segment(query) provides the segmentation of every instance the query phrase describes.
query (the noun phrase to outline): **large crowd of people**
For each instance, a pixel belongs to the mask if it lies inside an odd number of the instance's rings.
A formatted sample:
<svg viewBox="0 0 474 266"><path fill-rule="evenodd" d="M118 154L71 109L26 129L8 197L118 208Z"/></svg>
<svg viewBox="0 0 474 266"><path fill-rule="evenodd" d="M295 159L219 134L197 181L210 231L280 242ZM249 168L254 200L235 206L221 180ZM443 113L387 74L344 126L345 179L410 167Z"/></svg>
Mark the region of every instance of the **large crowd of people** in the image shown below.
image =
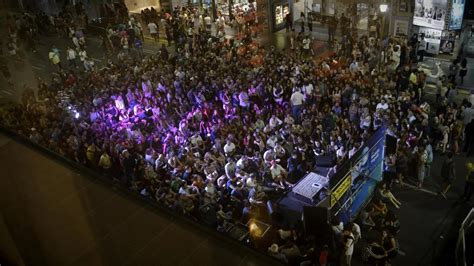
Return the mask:
<svg viewBox="0 0 474 266"><path fill-rule="evenodd" d="M370 137L375 130L385 125L388 133L398 139L397 152L386 156L387 178L378 189L373 201L361 214L360 224L331 221L334 239L325 246L316 246L315 241L305 237L300 226L281 226L267 251L273 256L290 263L306 263L336 261L349 265L355 244L361 239L361 232L378 231L380 237L371 239L364 256L378 265L383 265L396 255L397 217L387 204L399 209L401 204L390 191L394 183L402 184L412 178L421 189L424 179L431 175L431 165L434 151L460 153L465 142L465 151L472 154L474 109L467 99L460 106L453 100L456 78L440 77L438 83L439 95L435 102L428 103L423 94L428 74L417 69L417 40L346 36L340 40L335 53L328 58L317 59L306 53L265 49L253 40L250 33L240 40L227 39L221 34L212 36L204 24L196 23L178 11L164 14L165 23L172 25L166 35L176 43L176 52L171 54L164 45L157 55L133 57L127 52L140 37L142 27L137 19L131 19L118 28L110 27L103 39L108 52L123 54L102 68L84 66L84 73L71 63L68 67L60 66L49 84L40 80L37 93L27 90L21 102L1 109L2 125L38 144L89 167L136 192L194 220L203 221L203 208L214 210L216 218L211 224L222 233L230 223L246 223L252 218L269 219L268 207L303 176L314 169L316 159L321 155L336 154L338 166L354 154ZM84 50L81 39L83 29L70 27L71 49ZM57 48L53 47L48 58L56 65L56 54ZM108 42L115 36L121 40L117 45Z"/></svg>

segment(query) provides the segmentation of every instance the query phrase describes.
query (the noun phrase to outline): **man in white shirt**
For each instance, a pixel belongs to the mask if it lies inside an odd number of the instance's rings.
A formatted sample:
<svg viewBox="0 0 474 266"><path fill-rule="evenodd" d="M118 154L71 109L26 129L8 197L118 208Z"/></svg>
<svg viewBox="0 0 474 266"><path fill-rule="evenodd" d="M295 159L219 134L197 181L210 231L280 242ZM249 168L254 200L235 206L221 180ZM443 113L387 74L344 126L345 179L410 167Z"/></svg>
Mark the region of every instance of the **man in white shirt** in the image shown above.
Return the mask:
<svg viewBox="0 0 474 266"><path fill-rule="evenodd" d="M377 110L381 110L385 111L389 108L388 104L387 104L385 99L382 98L381 102L377 104L376 109Z"/></svg>
<svg viewBox="0 0 474 266"><path fill-rule="evenodd" d="M350 63L349 69L351 73L354 73L359 71L359 67L358 62L354 59L351 64Z"/></svg>
<svg viewBox="0 0 474 266"><path fill-rule="evenodd" d="M420 37L419 44L418 43L418 48L419 62L423 62L427 43L424 38L424 34L422 33Z"/></svg>
<svg viewBox="0 0 474 266"><path fill-rule="evenodd" d="M230 156L234 154L236 147L234 143L229 139L226 142L226 143L223 148L224 150L224 152L226 156Z"/></svg>
<svg viewBox="0 0 474 266"><path fill-rule="evenodd" d="M306 55L308 55L310 51L311 40L309 36L308 35L304 37L302 41L302 49L303 47L302 52Z"/></svg>
<svg viewBox="0 0 474 266"><path fill-rule="evenodd" d="M292 112L293 118L294 118L296 123L299 124L300 120L300 116L302 105L304 101L304 96L300 91L300 89L295 89L295 90L291 96L290 100L292 107Z"/></svg>
<svg viewBox="0 0 474 266"><path fill-rule="evenodd" d="M205 18L204 16L204 21L206 28L207 32L211 32L212 19L209 14L206 14Z"/></svg>
<svg viewBox="0 0 474 266"><path fill-rule="evenodd" d="M314 88L313 84L307 79L305 79L305 85L303 87L303 91L302 91L305 97L305 101L307 101L311 99Z"/></svg>
<svg viewBox="0 0 474 266"><path fill-rule="evenodd" d="M68 47L67 50L67 57L68 65L71 67L76 67L77 69L76 56L76 51L70 47Z"/></svg>
<svg viewBox="0 0 474 266"><path fill-rule="evenodd" d="M341 265L346 266L350 266L354 249L355 239L354 235L352 232L352 228L347 225L346 225L344 229L344 231L342 235L343 241L343 251L341 261Z"/></svg>
<svg viewBox="0 0 474 266"><path fill-rule="evenodd" d="M283 123L283 121L279 119L279 118L274 115L273 114L269 121L269 126L272 130L276 128L277 127L281 126Z"/></svg>
<svg viewBox="0 0 474 266"><path fill-rule="evenodd" d="M228 178L230 179L235 175L236 165L233 159L228 157L226 165L224 167L225 173L227 177Z"/></svg>
<svg viewBox="0 0 474 266"><path fill-rule="evenodd" d="M158 31L158 27L152 20L147 26L151 36L156 40L154 41L157 41L159 37Z"/></svg>

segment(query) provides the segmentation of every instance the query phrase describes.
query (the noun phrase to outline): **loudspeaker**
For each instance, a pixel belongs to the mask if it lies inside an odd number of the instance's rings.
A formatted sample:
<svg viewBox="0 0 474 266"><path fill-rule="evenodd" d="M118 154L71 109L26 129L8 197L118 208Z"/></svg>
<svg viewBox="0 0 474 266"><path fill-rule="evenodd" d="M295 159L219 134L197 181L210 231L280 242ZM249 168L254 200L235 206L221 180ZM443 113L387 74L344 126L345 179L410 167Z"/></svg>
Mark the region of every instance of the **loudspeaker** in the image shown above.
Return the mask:
<svg viewBox="0 0 474 266"><path fill-rule="evenodd" d="M330 154L318 156L316 158L315 165L321 167L332 167L337 164L335 163L337 162L336 155L335 153L330 153Z"/></svg>
<svg viewBox="0 0 474 266"><path fill-rule="evenodd" d="M303 215L304 227L306 236L310 236L310 235L323 239L326 237L329 232L328 215L328 209L321 207L313 207L303 206Z"/></svg>
<svg viewBox="0 0 474 266"><path fill-rule="evenodd" d="M389 135L386 135L385 148L385 154L388 155L396 152L397 144L397 138L394 137Z"/></svg>

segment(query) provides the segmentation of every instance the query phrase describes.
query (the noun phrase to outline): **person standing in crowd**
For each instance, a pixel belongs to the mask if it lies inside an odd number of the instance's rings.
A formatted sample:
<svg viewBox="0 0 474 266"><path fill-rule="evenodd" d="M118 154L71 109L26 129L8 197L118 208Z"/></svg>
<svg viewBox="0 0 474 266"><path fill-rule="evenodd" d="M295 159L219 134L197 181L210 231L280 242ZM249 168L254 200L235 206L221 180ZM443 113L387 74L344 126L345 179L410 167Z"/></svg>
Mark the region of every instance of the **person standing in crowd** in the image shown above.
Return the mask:
<svg viewBox="0 0 474 266"><path fill-rule="evenodd" d="M290 11L287 15L286 13L285 19L286 25L286 31L288 32L293 30L293 24L292 15Z"/></svg>
<svg viewBox="0 0 474 266"><path fill-rule="evenodd" d="M431 176L431 165L433 161L434 157L433 150L429 137L427 137L424 141L426 157L425 170L425 178L430 178Z"/></svg>
<svg viewBox="0 0 474 266"><path fill-rule="evenodd" d="M72 67L77 68L76 57L76 51L70 47L68 47L66 52L67 54L67 59L69 67Z"/></svg>
<svg viewBox="0 0 474 266"><path fill-rule="evenodd" d="M423 62L426 48L427 44L427 42L425 40L425 36L422 32L422 34L420 34L420 38L418 42L418 50L417 48L418 54L418 60L419 62Z"/></svg>
<svg viewBox="0 0 474 266"><path fill-rule="evenodd" d="M463 58L460 65L459 75L460 77L460 84L463 85L464 81L464 77L466 76L467 72L467 59L465 58Z"/></svg>
<svg viewBox="0 0 474 266"><path fill-rule="evenodd" d="M311 53L312 55L311 42L311 37L310 39L309 35L305 35L302 40L302 46L301 55L306 57L307 56Z"/></svg>
<svg viewBox="0 0 474 266"><path fill-rule="evenodd" d="M443 187L440 193L443 198L447 199L446 193L447 193L451 186L451 185L455 178L455 166L453 158L453 153L449 151L446 158L443 162L441 168L441 176L443 180Z"/></svg>
<svg viewBox="0 0 474 266"><path fill-rule="evenodd" d="M467 157L468 155L469 157L474 150L474 107L472 103L471 102L467 102L464 107L462 111L461 116L463 120L464 134L464 143L463 152L467 153Z"/></svg>
<svg viewBox="0 0 474 266"><path fill-rule="evenodd" d="M311 13L308 13L307 21L309 33L312 34L313 28L313 17Z"/></svg>
<svg viewBox="0 0 474 266"><path fill-rule="evenodd" d="M88 56L86 51L85 49L81 49L78 54L79 56L80 61L83 67L85 67L85 62Z"/></svg>
<svg viewBox="0 0 474 266"><path fill-rule="evenodd" d="M156 23L152 21L150 21L147 26L150 34L156 42L157 41L159 40L159 29Z"/></svg>
<svg viewBox="0 0 474 266"><path fill-rule="evenodd" d="M417 186L420 190L422 188L425 177L426 167L427 158L427 154L424 146L423 145L419 145L418 147L417 158L417 172L418 182Z"/></svg>
<svg viewBox="0 0 474 266"><path fill-rule="evenodd" d="M456 76L458 75L459 69L459 63L457 59L454 59L449 66L448 73L448 79L450 83L455 84L456 84Z"/></svg>
<svg viewBox="0 0 474 266"><path fill-rule="evenodd" d="M53 45L50 51L48 56L51 63L53 65L59 69L57 70L62 70L61 61L60 56L59 49L55 48L57 47Z"/></svg>
<svg viewBox="0 0 474 266"><path fill-rule="evenodd" d="M351 229L349 225L346 225L342 234L342 243L343 249L341 257L341 265L345 266L349 266L351 265L352 257L354 251L355 239L354 235L352 232L352 227Z"/></svg>
<svg viewBox="0 0 474 266"><path fill-rule="evenodd" d="M474 163L470 162L469 161L466 165L467 172L466 177L463 195L461 196L462 200L469 201L474 193Z"/></svg>
<svg viewBox="0 0 474 266"><path fill-rule="evenodd" d="M307 23L305 14L303 13L305 12L301 12L300 15L301 27L301 31L299 32L304 33L305 31L305 24Z"/></svg>
<svg viewBox="0 0 474 266"><path fill-rule="evenodd" d="M385 161L386 169L386 179L385 181L389 188L390 187L392 186L392 182L394 181L396 177L397 163L397 157L395 153L392 153L387 156Z"/></svg>
<svg viewBox="0 0 474 266"><path fill-rule="evenodd" d="M292 112L293 118L294 118L296 123L299 124L300 122L300 118L301 110L303 105L304 99L304 95L301 93L299 88L296 88L291 96L291 100L290 98L292 108Z"/></svg>

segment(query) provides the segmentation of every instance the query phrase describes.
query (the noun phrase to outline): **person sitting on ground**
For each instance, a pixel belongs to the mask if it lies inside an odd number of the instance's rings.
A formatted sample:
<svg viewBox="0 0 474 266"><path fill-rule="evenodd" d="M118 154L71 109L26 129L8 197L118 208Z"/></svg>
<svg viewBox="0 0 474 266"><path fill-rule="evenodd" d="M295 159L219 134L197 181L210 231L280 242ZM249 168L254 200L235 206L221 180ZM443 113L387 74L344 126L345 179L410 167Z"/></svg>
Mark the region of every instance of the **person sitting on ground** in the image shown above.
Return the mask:
<svg viewBox="0 0 474 266"><path fill-rule="evenodd" d="M378 193L379 196L383 199L391 203L398 209L400 208L401 202L397 200L390 190L388 188L385 182L383 182L379 184Z"/></svg>

